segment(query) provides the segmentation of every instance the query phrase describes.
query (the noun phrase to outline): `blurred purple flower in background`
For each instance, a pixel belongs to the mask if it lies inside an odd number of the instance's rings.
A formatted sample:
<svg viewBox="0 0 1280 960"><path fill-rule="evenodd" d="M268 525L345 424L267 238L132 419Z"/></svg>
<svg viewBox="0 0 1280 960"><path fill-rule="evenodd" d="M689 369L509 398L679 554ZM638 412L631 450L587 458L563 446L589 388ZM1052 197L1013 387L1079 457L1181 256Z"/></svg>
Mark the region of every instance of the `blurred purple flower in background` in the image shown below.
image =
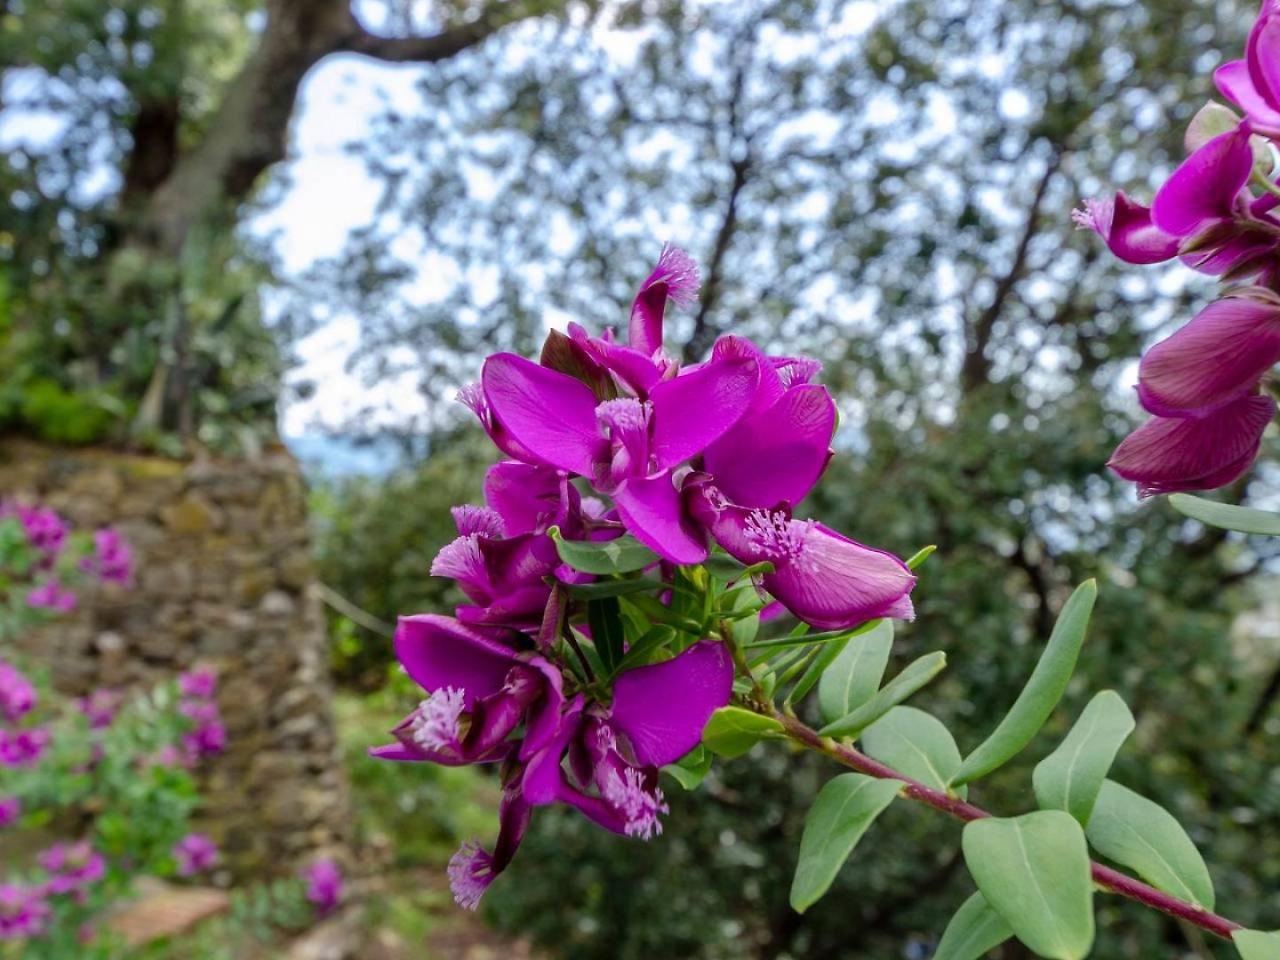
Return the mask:
<svg viewBox="0 0 1280 960"><path fill-rule="evenodd" d="M131 547L118 532L111 528L103 528L94 533L94 552L82 559L82 569L97 575L101 580L127 586L131 583L133 574L133 556Z"/></svg>
<svg viewBox="0 0 1280 960"><path fill-rule="evenodd" d="M46 892L54 895L69 894L82 896L88 887L102 878L106 871L106 859L86 841L72 843L59 842L38 856L37 863L52 875L45 883Z"/></svg>
<svg viewBox="0 0 1280 960"><path fill-rule="evenodd" d="M0 729L0 765L11 767L27 767L35 764L43 754L50 740L50 733L43 726L21 730L10 730Z"/></svg>
<svg viewBox="0 0 1280 960"><path fill-rule="evenodd" d="M341 901L343 890L343 876L336 862L330 859L319 859L302 871L302 877L307 883L306 897L316 908L318 915L324 916L332 912Z"/></svg>
<svg viewBox="0 0 1280 960"><path fill-rule="evenodd" d="M31 938L43 933L52 910L46 900L43 889L6 883L0 885L0 941Z"/></svg>
<svg viewBox="0 0 1280 960"><path fill-rule="evenodd" d="M14 823L20 818L22 809L20 800L16 797L7 797L0 800L0 828L8 826Z"/></svg>
<svg viewBox="0 0 1280 960"><path fill-rule="evenodd" d="M172 853L177 863L177 871L180 876L187 877L209 870L218 862L219 854L217 846L205 834L191 833L182 838L172 849Z"/></svg>
<svg viewBox="0 0 1280 960"><path fill-rule="evenodd" d="M37 705L37 694L34 686L22 672L8 662L0 661L0 719L11 724L17 723Z"/></svg>
<svg viewBox="0 0 1280 960"><path fill-rule="evenodd" d="M50 578L27 594L26 601L30 607L64 613L72 611L76 606L77 601L76 594L70 589L65 587L55 578Z"/></svg>

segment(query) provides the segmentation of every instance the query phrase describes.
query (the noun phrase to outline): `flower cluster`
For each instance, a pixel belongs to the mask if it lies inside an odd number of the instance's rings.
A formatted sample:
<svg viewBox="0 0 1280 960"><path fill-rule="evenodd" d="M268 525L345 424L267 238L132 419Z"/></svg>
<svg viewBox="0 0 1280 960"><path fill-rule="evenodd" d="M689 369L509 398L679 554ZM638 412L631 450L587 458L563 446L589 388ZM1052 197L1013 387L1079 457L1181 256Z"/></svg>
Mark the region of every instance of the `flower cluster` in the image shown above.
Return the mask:
<svg viewBox="0 0 1280 960"><path fill-rule="evenodd" d="M322 917L332 913L341 902L344 885L343 875L337 863L330 859L322 858L312 863L301 871L301 876L306 884L305 897L315 908L317 914Z"/></svg>
<svg viewBox="0 0 1280 960"><path fill-rule="evenodd" d="M226 748L226 732L216 700L217 676L210 668L200 667L179 676L178 687L181 697L178 708L180 713L190 721L192 728L182 736L180 757L185 766L193 766L201 759L221 753Z"/></svg>
<svg viewBox="0 0 1280 960"><path fill-rule="evenodd" d="M210 838L201 833L189 833L174 845L171 852L175 861L178 875L188 877L207 871L217 864L219 857L218 848Z"/></svg>
<svg viewBox="0 0 1280 960"><path fill-rule="evenodd" d="M84 549L72 549L72 532L67 522L52 508L25 505L10 501L0 501L0 525L8 521L15 525L21 541L17 555L0 554L0 567L15 566L8 572L29 585L23 598L30 609L65 614L76 607L77 597L73 587L76 580L84 575L93 576L103 582L129 586L133 575L133 556L131 548L118 531L108 528L98 530Z"/></svg>
<svg viewBox="0 0 1280 960"><path fill-rule="evenodd" d="M1140 495L1222 487L1241 477L1256 458L1264 431L1276 413L1276 402L1263 391L1263 380L1280 358L1280 191L1273 178L1273 144L1280 141L1280 2L1266 0L1249 36L1245 58L1221 65L1213 76L1219 91L1245 114L1242 118L1223 105L1210 103L1197 114L1186 134L1189 155L1157 192L1149 208L1120 192L1110 201L1088 201L1075 215L1078 224L1101 235L1114 255L1132 264L1153 264L1177 258L1194 270L1217 277L1227 286L1222 296L1178 331L1146 352L1139 367L1139 402L1152 417L1119 445L1108 464L1119 476L1138 483Z"/></svg>
<svg viewBox="0 0 1280 960"><path fill-rule="evenodd" d="M25 675L11 664L0 660L0 766L15 768L29 767L37 763L48 745L50 738L48 730L42 726L22 725L36 706L38 699L35 687ZM6 821L6 815L0 811L0 825ZM11 813L9 818L16 818L16 811Z"/></svg>
<svg viewBox="0 0 1280 960"><path fill-rule="evenodd" d="M760 607L772 599L810 626L841 630L878 617L911 618L914 577L903 561L792 513L826 470L837 416L828 390L813 382L821 364L811 359L771 356L742 336L722 336L705 362L683 365L662 349L666 302L687 303L698 293L698 269L685 253L668 245L633 301L625 344L608 331L596 338L576 324L548 336L538 363L505 352L487 358L480 381L460 394L506 459L489 469L483 505L454 508L458 537L437 555L430 572L455 579L468 600L452 617L430 614L401 617L395 634L396 657L429 696L393 730L395 743L370 750L378 759L451 765L501 763L503 784L499 835L492 850L470 841L451 860L448 871L456 902L471 910L514 855L536 806L565 803L614 833L645 839L660 834L668 806L658 782L660 768L683 759L698 745L708 718L731 698L736 665L722 633L666 634L656 625L647 642L618 639L619 623L594 618L577 597L599 583L563 558L561 548L592 545L621 551L626 542L646 552L659 607L681 591L681 572L723 554L757 584Z"/></svg>
<svg viewBox="0 0 1280 960"><path fill-rule="evenodd" d="M8 940L28 940L45 934L61 898L81 905L88 900L92 889L103 880L107 872L107 860L87 841L73 843L59 842L40 853L37 862L42 872L38 879L22 883L10 881L0 884L0 942Z"/></svg>

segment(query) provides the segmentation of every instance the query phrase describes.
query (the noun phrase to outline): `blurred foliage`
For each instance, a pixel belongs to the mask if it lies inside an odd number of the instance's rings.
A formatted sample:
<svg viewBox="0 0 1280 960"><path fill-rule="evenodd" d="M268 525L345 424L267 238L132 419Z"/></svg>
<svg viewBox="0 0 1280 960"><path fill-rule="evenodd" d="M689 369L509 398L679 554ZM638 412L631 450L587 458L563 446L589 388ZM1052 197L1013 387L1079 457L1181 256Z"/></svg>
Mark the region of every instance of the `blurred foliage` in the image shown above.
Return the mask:
<svg viewBox="0 0 1280 960"><path fill-rule="evenodd" d="M531 352L545 317L621 327L631 293L665 238L684 244L705 267L702 303L673 320L668 343L694 343L693 356L724 330L755 336L774 352L818 355L843 412L838 455L806 511L857 538L905 554L936 542L918 590L919 620L900 635L896 667L926 649L946 649L951 667L923 699L970 748L992 728L1026 678L1071 585L1097 575L1102 594L1076 682L1044 737L981 789L980 804L1009 814L1031 808L1030 768L1057 743L1093 691L1114 686L1134 708L1139 728L1115 777L1172 808L1207 854L1224 911L1246 924L1276 925L1267 896L1280 878L1280 790L1273 743L1280 717L1265 691L1280 650L1232 640L1235 615L1274 592L1275 544L1203 530L1156 502L1140 506L1103 465L1138 413L1124 385L1141 347L1183 322L1211 289L1180 285L1159 269L1117 268L1094 238L1073 232L1069 209L1117 183L1145 198L1181 155L1181 127L1209 94L1212 66L1241 46L1253 3L912 0L890 6L831 0L693 6L671 2L614 5L576 29L534 24L424 77L422 114L387 114L378 135L357 146L388 187L383 206L421 229L433 254L458 266L450 293L424 306L398 286L412 271L378 227L357 234L342 260L316 268L314 280L365 320L364 361L375 379L411 350L430 398L477 377L479 354L496 347ZM486 916L509 931L531 931L552 954L576 959L645 957L923 957L971 888L956 858L959 830L924 811L897 809L858 851L833 893L801 918L785 904L804 812L828 772L770 746L718 769L703 792L674 798L665 836L650 845L609 837L566 812L541 811L513 868L486 896ZM337 491L332 513L365 517L358 553L382 558L371 576L345 579L343 593L384 618L455 601L420 574L449 535L444 508L479 481L479 466L439 445L419 470L450 483L390 481L383 508L367 485ZM1173 921L1106 899L1097 958L1226 957L1230 949L1191 941ZM1278 477L1265 467L1227 494L1236 500L1274 497ZM448 429L457 420L442 404L412 430ZM354 544L321 531L321 550L332 559ZM424 525L396 569L409 516ZM907 862L900 849L933 851Z"/></svg>
<svg viewBox="0 0 1280 960"><path fill-rule="evenodd" d="M0 427L59 443L130 442L176 454L192 443L220 450L253 450L272 435L284 361L273 334L265 328L257 290L271 275L265 255L250 239L235 234L235 205L208 213L173 256L148 243L144 226L155 191L178 156L195 145L252 43L249 15L262 7L254 2L129 2L105 4L80 0L13 0L0 12L0 73L7 134L0 152L0 422Z"/></svg>

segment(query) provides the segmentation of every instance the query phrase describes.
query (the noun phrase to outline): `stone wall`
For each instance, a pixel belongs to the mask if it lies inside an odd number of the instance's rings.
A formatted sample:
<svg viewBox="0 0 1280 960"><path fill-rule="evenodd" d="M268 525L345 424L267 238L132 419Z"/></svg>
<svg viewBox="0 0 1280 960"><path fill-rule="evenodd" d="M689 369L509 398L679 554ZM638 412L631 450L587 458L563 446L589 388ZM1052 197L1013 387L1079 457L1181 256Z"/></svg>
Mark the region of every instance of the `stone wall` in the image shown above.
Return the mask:
<svg viewBox="0 0 1280 960"><path fill-rule="evenodd" d="M214 666L220 677L219 703L228 732L228 751L209 762L204 791L209 819L202 825L223 847L224 862L240 877L288 871L320 853L343 857L349 800L335 737L323 616L311 592L312 574L304 487L296 462L283 450L252 462L182 462L108 452L52 449L23 442L0 443L0 494L37 500L57 509L80 529L112 523L129 539L137 559L137 583L131 591L105 588L83 594L78 611L28 640L33 657L51 666L57 686L77 695L95 686L126 687L150 683L200 663Z"/></svg>

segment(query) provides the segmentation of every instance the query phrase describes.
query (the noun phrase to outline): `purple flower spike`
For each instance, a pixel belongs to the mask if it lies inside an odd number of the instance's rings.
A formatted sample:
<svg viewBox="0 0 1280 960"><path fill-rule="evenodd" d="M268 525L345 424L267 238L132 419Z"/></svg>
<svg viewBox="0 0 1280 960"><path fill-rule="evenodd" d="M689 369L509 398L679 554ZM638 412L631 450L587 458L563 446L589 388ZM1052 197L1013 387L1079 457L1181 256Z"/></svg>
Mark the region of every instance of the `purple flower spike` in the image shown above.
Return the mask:
<svg viewBox="0 0 1280 960"><path fill-rule="evenodd" d="M197 833L191 833L179 840L172 849L172 854L177 864L177 871L180 876L187 877L204 872L215 866L219 858L218 848L208 836Z"/></svg>
<svg viewBox="0 0 1280 960"><path fill-rule="evenodd" d="M0 828L7 827L18 821L21 815L22 805L18 797L7 797L0 800Z"/></svg>
<svg viewBox="0 0 1280 960"><path fill-rule="evenodd" d="M648 357L661 353L663 341L663 321L667 299L681 305L687 305L696 298L701 281L697 264L679 247L665 244L655 268L642 284L633 304L629 323L628 338L631 347Z"/></svg>
<svg viewBox="0 0 1280 960"><path fill-rule="evenodd" d="M49 731L41 726L22 730L11 730L0 729L0 766L15 768L26 768L35 765L43 755L51 739Z"/></svg>
<svg viewBox="0 0 1280 960"><path fill-rule="evenodd" d="M204 699L210 699L216 694L217 684L217 673L208 667L198 667L190 671L179 675L178 680L179 691L184 697Z"/></svg>
<svg viewBox="0 0 1280 960"><path fill-rule="evenodd" d="M16 724L37 705L37 694L34 687L24 674L10 664L0 661L0 719L11 724Z"/></svg>
<svg viewBox="0 0 1280 960"><path fill-rule="evenodd" d="M1234 482L1249 468L1257 454L1263 433L1276 411L1276 403L1269 397L1253 395L1235 400L1205 416L1197 418L1153 417L1128 436L1113 453L1108 466L1122 478L1138 483L1140 496L1195 490L1213 489Z"/></svg>
<svg viewBox="0 0 1280 960"><path fill-rule="evenodd" d="M1138 387L1141 403L1151 414L1173 417L1203 414L1256 391L1261 377L1280 360L1280 297L1263 288L1253 288L1240 294L1220 299L1202 310L1191 322L1147 352L1141 362Z"/></svg>
<svg viewBox="0 0 1280 960"><path fill-rule="evenodd" d="M87 571L95 574L103 581L127 586L131 583L133 572L133 555L130 546L116 530L105 527L94 534L94 553L82 560L82 567Z"/></svg>
<svg viewBox="0 0 1280 960"><path fill-rule="evenodd" d="M693 479L687 486L692 511L726 551L743 563L771 562L776 570L760 578L764 588L798 618L820 629L845 629L882 616L910 620L915 616L909 595L917 579L897 556L859 544L815 521L794 520L787 509L750 509L731 503L705 476Z"/></svg>
<svg viewBox="0 0 1280 960"><path fill-rule="evenodd" d="M87 842L57 843L37 857L38 864L51 874L44 886L51 895L80 894L103 877L106 871L106 859Z"/></svg>

